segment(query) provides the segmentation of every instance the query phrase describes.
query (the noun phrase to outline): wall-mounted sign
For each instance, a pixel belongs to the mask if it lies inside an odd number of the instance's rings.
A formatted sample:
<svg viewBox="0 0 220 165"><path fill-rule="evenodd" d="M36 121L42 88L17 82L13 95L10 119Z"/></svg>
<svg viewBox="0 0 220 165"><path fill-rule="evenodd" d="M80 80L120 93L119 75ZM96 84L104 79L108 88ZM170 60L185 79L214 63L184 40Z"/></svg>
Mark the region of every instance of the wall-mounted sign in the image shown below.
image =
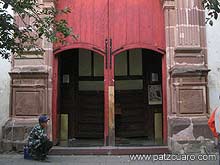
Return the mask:
<svg viewBox="0 0 220 165"><path fill-rule="evenodd" d="M69 74L64 74L63 77L63 83L69 83L70 82L69 78Z"/></svg>
<svg viewBox="0 0 220 165"><path fill-rule="evenodd" d="M157 82L159 80L158 77L158 73L151 73L151 82Z"/></svg>
<svg viewBox="0 0 220 165"><path fill-rule="evenodd" d="M148 104L151 105L155 105L162 104L162 98L161 85L148 85Z"/></svg>

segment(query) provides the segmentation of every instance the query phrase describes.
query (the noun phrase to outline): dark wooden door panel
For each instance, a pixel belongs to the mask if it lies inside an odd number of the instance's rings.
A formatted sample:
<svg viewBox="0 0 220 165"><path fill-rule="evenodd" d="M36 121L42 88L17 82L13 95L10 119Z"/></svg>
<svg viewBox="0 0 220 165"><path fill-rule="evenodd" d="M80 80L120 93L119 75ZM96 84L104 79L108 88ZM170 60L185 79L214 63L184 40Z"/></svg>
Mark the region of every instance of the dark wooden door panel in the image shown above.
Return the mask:
<svg viewBox="0 0 220 165"><path fill-rule="evenodd" d="M144 95L144 91L142 90L137 90L131 91L133 90L129 90L127 91L116 91L116 102L117 106L121 108L121 113L120 115L116 115L116 135L122 137L132 137L147 136L147 131L145 126L146 124L146 118L145 113L146 109L145 108Z"/></svg>
<svg viewBox="0 0 220 165"><path fill-rule="evenodd" d="M103 92L89 91L82 91L84 92L79 92L78 99L78 116L77 121L78 132L76 136L76 137L81 138L103 138L104 128L104 94Z"/></svg>

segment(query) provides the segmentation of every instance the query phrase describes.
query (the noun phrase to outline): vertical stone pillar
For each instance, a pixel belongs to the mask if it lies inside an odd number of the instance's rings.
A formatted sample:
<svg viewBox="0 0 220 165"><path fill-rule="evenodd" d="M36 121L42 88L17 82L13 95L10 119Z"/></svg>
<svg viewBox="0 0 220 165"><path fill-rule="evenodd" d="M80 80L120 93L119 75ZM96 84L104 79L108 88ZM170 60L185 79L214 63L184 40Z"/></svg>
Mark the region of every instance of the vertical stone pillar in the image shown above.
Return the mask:
<svg viewBox="0 0 220 165"><path fill-rule="evenodd" d="M205 17L201 2L197 0L164 0L165 25L166 35L166 40L167 74L168 118L168 142L169 148L173 151L191 152L191 151L196 149L200 151L202 147L207 147L210 137L212 136L207 125L207 118L209 103L208 105L207 80L208 71L207 60L205 32ZM191 148L192 144L199 144L195 148Z"/></svg>
<svg viewBox="0 0 220 165"><path fill-rule="evenodd" d="M3 146L6 146L7 150L14 148L17 150L23 150L23 145L26 141L29 133L34 124L38 123L38 116L41 114L47 114L51 119L52 117L52 61L53 51L52 44L47 42L45 38L38 40L37 44L45 50L44 54L40 53L38 54L33 51L28 51L23 54L19 56L14 56L11 70L10 74L11 78L11 97L10 101L11 103L10 118L3 128ZM43 4L42 7L44 8L54 5L53 0L39 0L39 3ZM24 25L21 19L18 15L15 15L16 22L21 29ZM48 132L51 138L52 132L52 122L50 119L49 123ZM26 22L31 24L32 20L29 18L25 18Z"/></svg>

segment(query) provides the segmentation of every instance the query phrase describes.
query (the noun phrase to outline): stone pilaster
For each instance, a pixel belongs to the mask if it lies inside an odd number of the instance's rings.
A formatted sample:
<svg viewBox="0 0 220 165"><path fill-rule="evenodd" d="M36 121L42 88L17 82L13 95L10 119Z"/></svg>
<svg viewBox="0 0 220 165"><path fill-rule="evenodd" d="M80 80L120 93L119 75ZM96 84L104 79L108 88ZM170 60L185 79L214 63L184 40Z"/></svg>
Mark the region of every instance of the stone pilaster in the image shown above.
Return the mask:
<svg viewBox="0 0 220 165"><path fill-rule="evenodd" d="M189 152L193 151L192 145L197 144L198 151L203 147L208 148L213 145L210 141L211 133L207 125L208 106L209 107L207 90L207 76L208 72L207 63L206 42L205 35L205 18L204 11L202 8L201 1L195 0L164 0L165 25L166 33L166 42L167 50L166 48L167 62L167 75L168 115L168 145L172 151L176 151L180 150L183 152Z"/></svg>
<svg viewBox="0 0 220 165"><path fill-rule="evenodd" d="M23 54L19 56L14 56L12 60L13 60L12 67L10 74L11 78L11 103L10 118L3 128L3 149L8 150L18 150L18 151L23 149L23 144L27 141L27 136L31 129L38 121L38 116L41 114L48 114L51 119L52 119L52 74L53 52L53 45L44 38L39 40L37 44L46 51L42 54L36 54L36 52L30 51ZM49 7L54 5L54 0L39 0L39 3L44 4L42 7L44 8ZM24 25L18 15L15 15L16 22L21 29ZM51 138L52 132L52 120L50 120L49 123L48 132ZM27 22L31 24L32 20L28 18L25 18Z"/></svg>

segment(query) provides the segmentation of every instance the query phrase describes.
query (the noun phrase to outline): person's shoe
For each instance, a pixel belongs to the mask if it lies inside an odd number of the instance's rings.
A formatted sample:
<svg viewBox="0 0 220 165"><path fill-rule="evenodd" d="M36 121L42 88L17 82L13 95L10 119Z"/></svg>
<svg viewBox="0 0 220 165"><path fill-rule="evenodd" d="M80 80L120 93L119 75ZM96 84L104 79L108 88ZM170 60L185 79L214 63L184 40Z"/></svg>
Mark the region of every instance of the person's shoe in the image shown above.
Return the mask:
<svg viewBox="0 0 220 165"><path fill-rule="evenodd" d="M49 159L46 154L44 157L45 160Z"/></svg>
<svg viewBox="0 0 220 165"><path fill-rule="evenodd" d="M40 161L43 162L50 162L48 159L48 157L42 157Z"/></svg>
<svg viewBox="0 0 220 165"><path fill-rule="evenodd" d="M37 161L41 160L41 158L37 156L32 156L32 159Z"/></svg>
<svg viewBox="0 0 220 165"><path fill-rule="evenodd" d="M33 154L32 159L38 161L43 161L47 159L46 155L34 155Z"/></svg>
<svg viewBox="0 0 220 165"><path fill-rule="evenodd" d="M41 155L41 159L44 160L48 160L48 158L46 154L42 154L44 155Z"/></svg>

